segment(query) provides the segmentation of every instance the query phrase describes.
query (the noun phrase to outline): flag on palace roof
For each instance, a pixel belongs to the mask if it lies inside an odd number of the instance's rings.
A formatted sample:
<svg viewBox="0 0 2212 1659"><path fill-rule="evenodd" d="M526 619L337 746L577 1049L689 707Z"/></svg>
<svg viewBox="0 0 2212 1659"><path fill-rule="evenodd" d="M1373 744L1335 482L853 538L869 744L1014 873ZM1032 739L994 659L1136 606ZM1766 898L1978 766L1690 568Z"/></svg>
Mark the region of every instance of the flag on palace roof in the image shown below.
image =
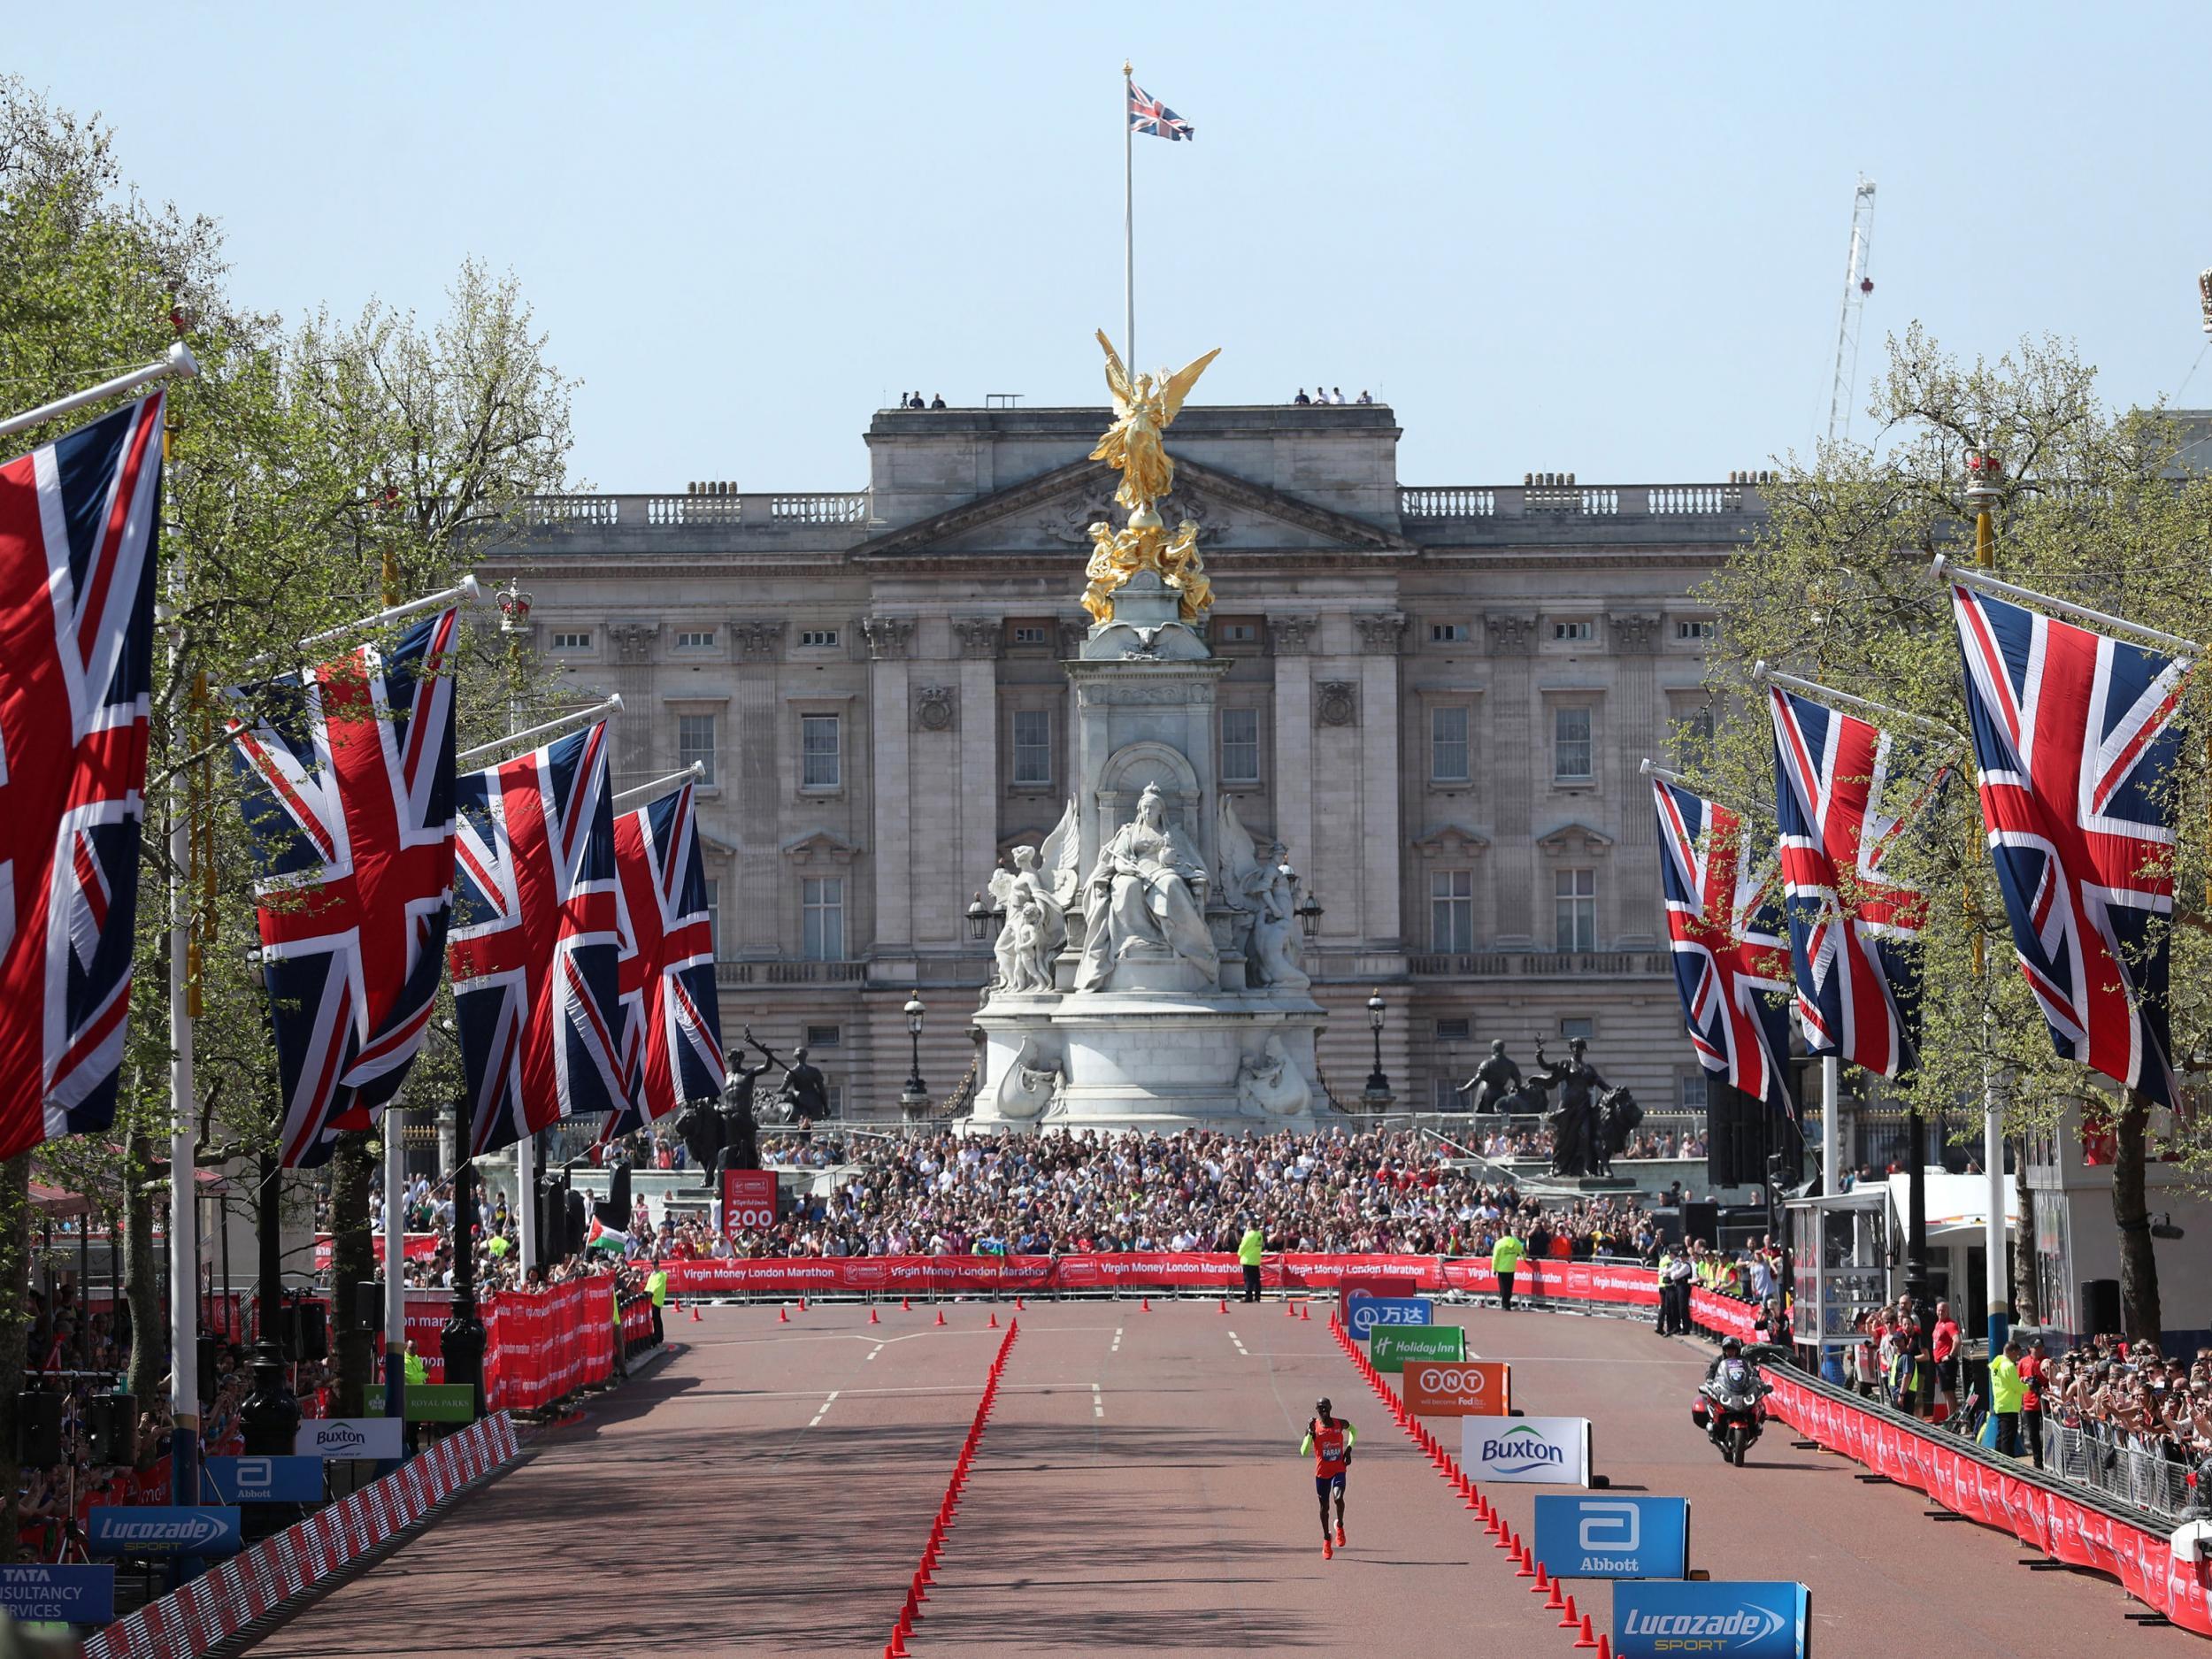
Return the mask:
<svg viewBox="0 0 2212 1659"><path fill-rule="evenodd" d="M1194 139L1194 127L1131 81L1128 90L1130 127L1137 133L1163 137L1173 142Z"/></svg>
<svg viewBox="0 0 2212 1659"><path fill-rule="evenodd" d="M1954 610L1961 642L1983 816L2021 970L2040 1006L2056 1050L2169 1107L2176 1102L2167 1002L2177 801L2166 785L2182 741L2174 722L2190 661L2083 628L1963 586L1953 587Z"/></svg>
<svg viewBox="0 0 2212 1659"><path fill-rule="evenodd" d="M1943 768L1929 778L1917 743L1778 685L1769 689L1774 733L1780 858L1799 1014L1809 1053L1832 1056L1884 1076L1895 1077L1911 1062L1916 1040L1922 973L1916 947L1927 909L1924 894L1895 877L1890 862L1899 839L1947 774Z"/></svg>
<svg viewBox="0 0 2212 1659"><path fill-rule="evenodd" d="M51 1138L107 1129L112 1122L129 1006L151 684L155 549L159 519L164 397L155 394L0 467L0 1156L12 1156Z"/></svg>
<svg viewBox="0 0 2212 1659"><path fill-rule="evenodd" d="M455 702L448 660L456 642L457 612L447 607L413 626L388 649L364 645L309 671L227 694L247 712L229 722L243 816L256 855L259 953L283 1095L280 1160L288 1167L314 1166L328 1159L339 1131L370 1128L373 1115L396 1094L425 1039L442 969L455 868Z"/></svg>

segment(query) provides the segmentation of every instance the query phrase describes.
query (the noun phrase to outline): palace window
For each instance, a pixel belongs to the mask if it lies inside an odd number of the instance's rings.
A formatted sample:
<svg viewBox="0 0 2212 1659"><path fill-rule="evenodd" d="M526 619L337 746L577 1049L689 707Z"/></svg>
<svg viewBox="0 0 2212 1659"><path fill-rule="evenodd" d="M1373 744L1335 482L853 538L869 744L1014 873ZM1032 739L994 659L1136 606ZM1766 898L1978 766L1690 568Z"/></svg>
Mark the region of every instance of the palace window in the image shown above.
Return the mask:
<svg viewBox="0 0 2212 1659"><path fill-rule="evenodd" d="M1052 712L1048 710L1015 710L1012 714L1013 782L1017 787L1048 786L1052 782Z"/></svg>
<svg viewBox="0 0 2212 1659"><path fill-rule="evenodd" d="M825 1049L840 1048L841 1044L841 1027L835 1025L809 1025L804 1027L803 1042L811 1049Z"/></svg>
<svg viewBox="0 0 2212 1659"><path fill-rule="evenodd" d="M1594 622L1588 619L1554 622L1553 637L1555 641L1589 641L1594 640Z"/></svg>
<svg viewBox="0 0 2212 1659"><path fill-rule="evenodd" d="M712 629L700 630L682 630L676 634L675 643L678 649L706 649L713 648L716 642L716 631Z"/></svg>
<svg viewBox="0 0 2212 1659"><path fill-rule="evenodd" d="M833 789L841 787L841 716L834 714L804 714L801 718L802 789Z"/></svg>
<svg viewBox="0 0 2212 1659"><path fill-rule="evenodd" d="M1686 1070L1678 1075L1679 1104L1683 1110L1700 1112L1707 1110L1709 1102L1707 1073L1701 1067Z"/></svg>
<svg viewBox="0 0 2212 1659"><path fill-rule="evenodd" d="M1048 641L1048 630L1044 625L1021 624L1012 627L1012 643L1017 646L1045 646Z"/></svg>
<svg viewBox="0 0 2212 1659"><path fill-rule="evenodd" d="M704 766L699 781L706 787L716 783L716 717L710 713L699 714L680 714L677 718L677 746L679 764L686 766L697 763Z"/></svg>
<svg viewBox="0 0 2212 1659"><path fill-rule="evenodd" d="M1586 952L1596 949L1596 915L1595 870L1584 868L1555 871L1555 949L1564 952Z"/></svg>
<svg viewBox="0 0 2212 1659"><path fill-rule="evenodd" d="M1431 949L1439 953L1463 954L1473 951L1473 927L1472 870L1439 870L1432 872L1432 908Z"/></svg>
<svg viewBox="0 0 2212 1659"><path fill-rule="evenodd" d="M1716 622L1709 618L1678 619L1675 635L1678 641L1709 641L1716 636Z"/></svg>
<svg viewBox="0 0 2212 1659"><path fill-rule="evenodd" d="M1468 709L1462 704L1434 707L1431 711L1431 778L1437 782L1464 782L1470 780L1468 739Z"/></svg>
<svg viewBox="0 0 2212 1659"><path fill-rule="evenodd" d="M1558 1022L1558 1033L1562 1040L1579 1039L1586 1042L1594 1041L1594 1020L1588 1017L1562 1017Z"/></svg>
<svg viewBox="0 0 2212 1659"><path fill-rule="evenodd" d="M1471 1040L1471 1023L1468 1018L1440 1018L1435 1021L1435 1039L1442 1043L1465 1042Z"/></svg>
<svg viewBox="0 0 2212 1659"><path fill-rule="evenodd" d="M719 920L719 885L718 878L707 878L704 882L707 912L709 924L710 949L718 960L722 955Z"/></svg>
<svg viewBox="0 0 2212 1659"><path fill-rule="evenodd" d="M1593 710L1586 706L1562 706L1554 710L1555 781L1568 782L1588 782L1594 776Z"/></svg>
<svg viewBox="0 0 2212 1659"><path fill-rule="evenodd" d="M841 641L840 630L833 628L801 629L798 637L798 644L803 648L833 648L838 646Z"/></svg>
<svg viewBox="0 0 2212 1659"><path fill-rule="evenodd" d="M550 634L550 648L555 650L582 650L590 649L591 634L589 630L556 631Z"/></svg>
<svg viewBox="0 0 2212 1659"><path fill-rule="evenodd" d="M1257 784L1260 780L1260 761L1258 711L1253 709L1225 708L1220 712L1220 779L1224 784Z"/></svg>
<svg viewBox="0 0 2212 1659"><path fill-rule="evenodd" d="M1457 622L1442 622L1431 624L1430 636L1432 642L1440 643L1463 642L1471 639L1468 624Z"/></svg>
<svg viewBox="0 0 2212 1659"><path fill-rule="evenodd" d="M802 956L810 960L843 960L845 954L844 908L842 878L803 878L802 881Z"/></svg>

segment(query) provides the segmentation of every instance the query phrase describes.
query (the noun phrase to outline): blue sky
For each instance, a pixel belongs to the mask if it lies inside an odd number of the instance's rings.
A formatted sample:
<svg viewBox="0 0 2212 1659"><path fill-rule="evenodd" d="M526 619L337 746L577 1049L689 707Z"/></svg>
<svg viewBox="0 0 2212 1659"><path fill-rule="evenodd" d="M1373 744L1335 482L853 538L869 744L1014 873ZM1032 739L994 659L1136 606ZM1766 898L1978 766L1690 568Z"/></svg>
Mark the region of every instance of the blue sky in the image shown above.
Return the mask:
<svg viewBox="0 0 2212 1659"><path fill-rule="evenodd" d="M1204 401L1274 402L1318 380L1386 397L1401 417L1401 478L1428 484L1509 481L1534 468L1607 483L1709 480L1806 443L1825 423L1852 188L1861 171L1879 183L1859 401L1888 333L1915 319L1969 356L2047 331L2076 340L2114 402L2174 395L2200 357L2193 274L2212 261L2200 6L1830 4L1776 9L1124 4L1107 6L109 6L96 28L41 31L17 66L60 103L112 120L127 170L149 193L223 220L242 298L288 314L380 297L429 313L467 254L518 273L576 394L577 472L603 489L651 490L713 477L757 489L849 488L864 480L869 411L902 388L970 403L1008 390L1035 404L1102 400L1094 327L1121 328L1120 60L1199 129L1194 144L1137 140L1140 348L1150 365L1222 346ZM2180 401L2212 405L2212 362Z"/></svg>

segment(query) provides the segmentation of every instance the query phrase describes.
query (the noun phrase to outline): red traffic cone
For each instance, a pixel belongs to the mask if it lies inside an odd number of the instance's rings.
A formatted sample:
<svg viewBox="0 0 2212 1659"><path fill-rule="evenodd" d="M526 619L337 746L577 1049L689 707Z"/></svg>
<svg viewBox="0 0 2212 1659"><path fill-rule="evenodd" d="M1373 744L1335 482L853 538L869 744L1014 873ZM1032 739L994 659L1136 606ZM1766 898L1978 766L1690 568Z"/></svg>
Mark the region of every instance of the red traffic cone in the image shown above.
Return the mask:
<svg viewBox="0 0 2212 1659"><path fill-rule="evenodd" d="M1025 1299L1018 1295L1015 1305L1017 1311L1025 1310Z"/></svg>
<svg viewBox="0 0 2212 1659"><path fill-rule="evenodd" d="M1557 1627L1574 1631L1586 1617L1579 1612L1572 1594L1569 1594L1564 1596L1564 1608Z"/></svg>
<svg viewBox="0 0 2212 1659"><path fill-rule="evenodd" d="M1302 1321L1310 1322L1310 1310L1307 1304L1301 1302L1299 1316Z"/></svg>
<svg viewBox="0 0 2212 1659"><path fill-rule="evenodd" d="M880 1322L876 1307L872 1302L869 1307L869 1316L867 1323L872 1325L879 1325Z"/></svg>
<svg viewBox="0 0 2212 1659"><path fill-rule="evenodd" d="M1564 1600L1562 1592L1562 1580L1551 1579L1548 1585L1548 1598L1544 1604L1547 1610L1563 1610Z"/></svg>
<svg viewBox="0 0 2212 1659"><path fill-rule="evenodd" d="M1291 1301L1286 1298L1285 1305L1286 1317L1294 1317L1296 1313L1296 1308Z"/></svg>
<svg viewBox="0 0 2212 1659"><path fill-rule="evenodd" d="M1217 1309L1219 1314L1225 1315L1228 1311L1225 1297L1219 1299Z"/></svg>
<svg viewBox="0 0 2212 1659"><path fill-rule="evenodd" d="M703 1322L698 1303L695 1302L688 1306L689 1322Z"/></svg>
<svg viewBox="0 0 2212 1659"><path fill-rule="evenodd" d="M936 1310L935 1325L941 1328L947 1324L941 1306Z"/></svg>
<svg viewBox="0 0 2212 1659"><path fill-rule="evenodd" d="M989 1314L988 1324L988 1328L999 1328L995 1310Z"/></svg>
<svg viewBox="0 0 2212 1659"><path fill-rule="evenodd" d="M1605 1633L1599 1633L1597 1649L1598 1659L1612 1659L1609 1639Z"/></svg>
<svg viewBox="0 0 2212 1659"><path fill-rule="evenodd" d="M790 1319L787 1307L780 1304L779 1310L779 1323L788 1324Z"/></svg>
<svg viewBox="0 0 2212 1659"><path fill-rule="evenodd" d="M803 1312L808 1310L808 1301L805 1295L802 1294L799 1298L798 1302L799 1310Z"/></svg>
<svg viewBox="0 0 2212 1659"><path fill-rule="evenodd" d="M1522 1541L1517 1554L1517 1567L1515 1576L1518 1578L1533 1578L1538 1575L1531 1554L1525 1541Z"/></svg>
<svg viewBox="0 0 2212 1659"><path fill-rule="evenodd" d="M1141 1300L1141 1312L1148 1313L1150 1311L1148 1296Z"/></svg>
<svg viewBox="0 0 2212 1659"><path fill-rule="evenodd" d="M902 1311L911 1311L910 1297L902 1296Z"/></svg>
<svg viewBox="0 0 2212 1659"><path fill-rule="evenodd" d="M1586 1614L1581 1617L1579 1634L1572 1646L1578 1649L1595 1649L1601 1645L1594 1632L1590 1617Z"/></svg>

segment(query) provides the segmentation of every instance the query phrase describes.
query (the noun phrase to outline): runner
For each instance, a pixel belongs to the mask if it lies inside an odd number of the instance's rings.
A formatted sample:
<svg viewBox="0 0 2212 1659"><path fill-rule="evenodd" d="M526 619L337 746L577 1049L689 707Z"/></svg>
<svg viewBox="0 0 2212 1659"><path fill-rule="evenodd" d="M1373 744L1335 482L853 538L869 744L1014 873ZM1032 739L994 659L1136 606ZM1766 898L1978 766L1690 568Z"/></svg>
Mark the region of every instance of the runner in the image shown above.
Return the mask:
<svg viewBox="0 0 2212 1659"><path fill-rule="evenodd" d="M1310 1420L1300 1450L1302 1455L1310 1451L1314 1456L1317 1493L1319 1503L1325 1560L1333 1556L1334 1548L1345 1545L1346 1472L1357 1432L1348 1422L1332 1416L1332 1402L1325 1397L1317 1402L1315 1417ZM1329 1513L1332 1491L1335 1500L1335 1523L1333 1546Z"/></svg>

